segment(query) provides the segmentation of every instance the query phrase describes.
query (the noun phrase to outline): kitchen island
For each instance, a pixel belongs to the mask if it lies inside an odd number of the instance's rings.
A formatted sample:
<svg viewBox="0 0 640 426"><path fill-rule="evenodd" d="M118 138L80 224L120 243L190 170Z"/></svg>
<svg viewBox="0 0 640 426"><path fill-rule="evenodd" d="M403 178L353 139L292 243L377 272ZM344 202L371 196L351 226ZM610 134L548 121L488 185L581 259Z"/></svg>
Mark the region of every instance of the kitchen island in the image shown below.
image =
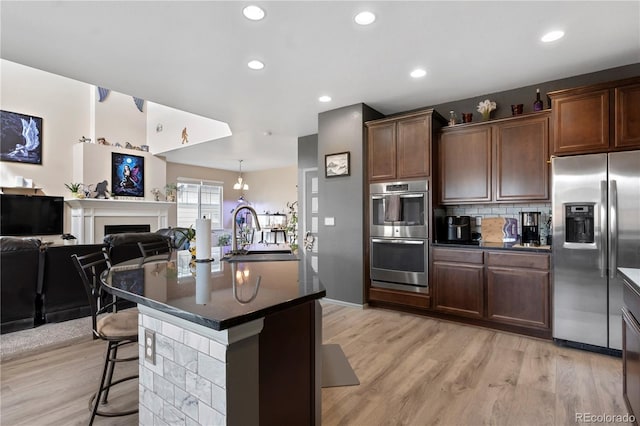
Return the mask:
<svg viewBox="0 0 640 426"><path fill-rule="evenodd" d="M623 324L622 343L623 349L623 395L630 415L640 416L640 268L619 267L618 272L622 275L624 284L623 291L623 298L624 302L622 310Z"/></svg>
<svg viewBox="0 0 640 426"><path fill-rule="evenodd" d="M152 425L160 422L190 424L320 424L321 324L321 308L317 300L325 295L325 290L303 257L298 261L225 262L214 252L214 262L192 263L188 252L175 252L171 258L143 262L138 258L115 266L102 278L107 290L117 296L137 303L139 311L139 396L139 424Z"/></svg>

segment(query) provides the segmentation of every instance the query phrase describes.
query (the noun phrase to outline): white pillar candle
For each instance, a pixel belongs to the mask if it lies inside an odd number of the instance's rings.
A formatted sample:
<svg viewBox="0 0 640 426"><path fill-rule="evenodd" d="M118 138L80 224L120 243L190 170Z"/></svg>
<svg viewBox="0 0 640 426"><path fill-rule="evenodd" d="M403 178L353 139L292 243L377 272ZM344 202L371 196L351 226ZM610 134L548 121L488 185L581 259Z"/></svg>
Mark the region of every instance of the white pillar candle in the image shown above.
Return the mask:
<svg viewBox="0 0 640 426"><path fill-rule="evenodd" d="M211 219L196 219L196 260L207 260L211 258Z"/></svg>

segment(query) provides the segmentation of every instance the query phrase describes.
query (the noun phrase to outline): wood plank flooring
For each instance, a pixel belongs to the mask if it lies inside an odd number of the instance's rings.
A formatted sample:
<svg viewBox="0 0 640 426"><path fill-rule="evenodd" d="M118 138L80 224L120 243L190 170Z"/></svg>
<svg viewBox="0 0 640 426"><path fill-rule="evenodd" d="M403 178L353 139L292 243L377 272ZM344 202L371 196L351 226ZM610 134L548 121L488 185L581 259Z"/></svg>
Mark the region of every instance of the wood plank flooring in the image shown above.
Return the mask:
<svg viewBox="0 0 640 426"><path fill-rule="evenodd" d="M380 309L362 309L323 302L323 342L340 344L361 382L359 386L327 388L322 390L322 425L561 425L576 424L575 413L622 415L627 413L622 396L622 366L619 358L559 347L547 341ZM0 425L64 425L87 424L87 398L96 388L105 346L101 341L92 341L6 362L0 365ZM137 387L127 385L110 399L123 407L137 400ZM137 415L119 418L97 418L95 425L137 425ZM134 364L127 368L136 371Z"/></svg>

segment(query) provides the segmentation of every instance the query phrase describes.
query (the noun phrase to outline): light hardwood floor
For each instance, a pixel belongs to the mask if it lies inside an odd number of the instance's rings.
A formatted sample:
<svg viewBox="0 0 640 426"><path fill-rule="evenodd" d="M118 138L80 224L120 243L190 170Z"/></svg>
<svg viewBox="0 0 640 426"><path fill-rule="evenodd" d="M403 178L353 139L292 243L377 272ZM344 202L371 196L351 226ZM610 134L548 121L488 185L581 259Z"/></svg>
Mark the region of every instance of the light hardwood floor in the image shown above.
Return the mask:
<svg viewBox="0 0 640 426"><path fill-rule="evenodd" d="M559 347L546 341L380 309L362 309L324 303L323 342L340 344L361 382L359 386L328 388L322 390L323 425L537 425L574 425L576 413L620 415L627 413L622 396L622 366L619 358ZM5 425L64 425L87 424L87 396L95 390L105 345L97 340L2 363L0 371L1 387L0 424ZM111 400L125 405L138 397L135 384L114 395ZM137 416L115 419L97 418L95 425L136 425Z"/></svg>

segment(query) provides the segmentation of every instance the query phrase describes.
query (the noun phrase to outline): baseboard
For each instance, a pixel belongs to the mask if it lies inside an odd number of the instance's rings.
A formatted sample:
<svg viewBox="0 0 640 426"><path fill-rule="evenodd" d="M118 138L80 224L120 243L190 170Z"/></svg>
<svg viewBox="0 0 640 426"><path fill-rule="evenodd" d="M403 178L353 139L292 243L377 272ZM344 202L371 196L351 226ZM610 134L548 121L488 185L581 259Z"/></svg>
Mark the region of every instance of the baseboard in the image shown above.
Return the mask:
<svg viewBox="0 0 640 426"><path fill-rule="evenodd" d="M326 297L321 299L321 302L324 302L339 305L352 307L356 307L361 309L365 309L368 305L369 304L360 304L349 302L332 299L326 298Z"/></svg>

